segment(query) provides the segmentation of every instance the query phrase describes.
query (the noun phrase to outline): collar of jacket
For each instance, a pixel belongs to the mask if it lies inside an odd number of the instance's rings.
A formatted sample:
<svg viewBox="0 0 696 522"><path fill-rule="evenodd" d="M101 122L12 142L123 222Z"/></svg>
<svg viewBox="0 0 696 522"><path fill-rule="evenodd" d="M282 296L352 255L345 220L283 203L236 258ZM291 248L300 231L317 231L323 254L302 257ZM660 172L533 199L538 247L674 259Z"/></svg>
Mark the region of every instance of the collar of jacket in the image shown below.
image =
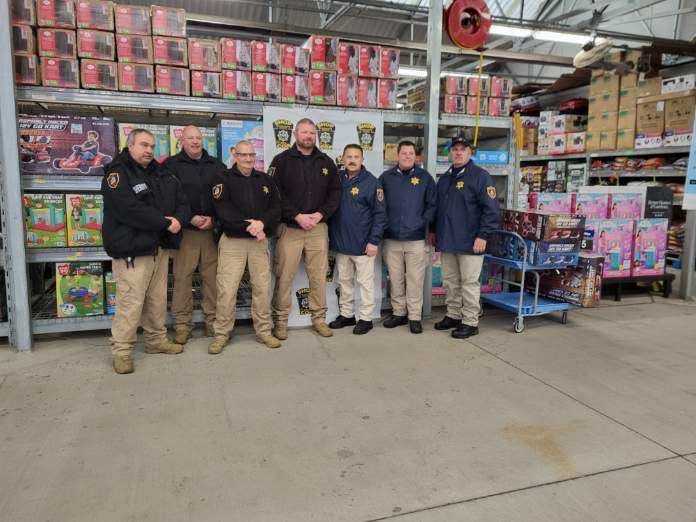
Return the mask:
<svg viewBox="0 0 696 522"><path fill-rule="evenodd" d="M205 149L202 149L202 155L200 159L195 159L190 157L183 149L175 156L178 162L180 161L192 164L203 163L212 163L212 158Z"/></svg>
<svg viewBox="0 0 696 522"><path fill-rule="evenodd" d="M356 183L362 180L369 173L363 164L359 173L355 177L351 178L349 177L347 171L344 169L341 173L341 179L347 183Z"/></svg>
<svg viewBox="0 0 696 522"><path fill-rule="evenodd" d="M297 148L296 143L294 143L289 150L289 154L292 156L303 158L308 156L304 154ZM313 159L322 153L316 146L314 146L312 152L308 157Z"/></svg>
<svg viewBox="0 0 696 522"><path fill-rule="evenodd" d="M262 173L252 168L252 172L251 172L250 176L245 176L239 169L236 163L235 163L230 170L230 173L237 176L246 178L247 177L261 177Z"/></svg>
<svg viewBox="0 0 696 522"><path fill-rule="evenodd" d="M120 159L127 165L137 172L142 172L148 175L160 174L159 163L154 159L149 163L147 167L144 167L135 161L131 155L127 147L124 147L120 155Z"/></svg>
<svg viewBox="0 0 696 522"><path fill-rule="evenodd" d="M469 170L470 166L474 165L473 164L473 160L470 159L468 162L461 167L457 168L456 168L452 164L450 168L450 173L453 175L457 176L464 173ZM454 173L456 172L457 174Z"/></svg>
<svg viewBox="0 0 696 522"><path fill-rule="evenodd" d="M418 175L423 172L425 172L423 169L414 164L412 168L406 171L401 171L397 165L393 167L387 172L392 174L399 175Z"/></svg>

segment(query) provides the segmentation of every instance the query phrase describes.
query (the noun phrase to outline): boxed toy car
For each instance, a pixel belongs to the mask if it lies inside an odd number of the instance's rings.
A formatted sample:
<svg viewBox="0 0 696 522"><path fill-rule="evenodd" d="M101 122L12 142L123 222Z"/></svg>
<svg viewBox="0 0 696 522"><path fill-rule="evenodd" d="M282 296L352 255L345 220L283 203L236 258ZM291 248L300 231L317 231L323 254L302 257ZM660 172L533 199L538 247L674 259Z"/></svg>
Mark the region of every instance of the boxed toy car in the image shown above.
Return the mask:
<svg viewBox="0 0 696 522"><path fill-rule="evenodd" d="M115 58L115 43L114 34L109 32L91 30L87 29L81 29L77 31L77 50L79 58L88 58L100 60L106 60L113 61Z"/></svg>
<svg viewBox="0 0 696 522"><path fill-rule="evenodd" d="M490 97L510 98L512 95L512 91L513 83L510 78L498 77L490 77Z"/></svg>
<svg viewBox="0 0 696 522"><path fill-rule="evenodd" d="M530 193L529 202L530 207L539 211L549 212L561 214L570 214L573 208L574 198L575 194L569 193Z"/></svg>
<svg viewBox="0 0 696 522"><path fill-rule="evenodd" d="M76 37L76 33L74 30L39 28L37 30L38 50L38 54L43 57L68 58L74 58L77 56Z"/></svg>
<svg viewBox="0 0 696 522"><path fill-rule="evenodd" d="M221 38L220 42L221 48L221 69L244 70L250 70L252 65L251 56L251 42L246 40L242 40L230 38Z"/></svg>
<svg viewBox="0 0 696 522"><path fill-rule="evenodd" d="M222 97L227 99L252 100L251 76L252 74L250 71L240 70L223 70L221 74L222 78Z"/></svg>
<svg viewBox="0 0 696 522"><path fill-rule="evenodd" d="M149 64L129 63L118 62L119 91L133 92L154 93L154 70L153 66Z"/></svg>
<svg viewBox="0 0 696 522"><path fill-rule="evenodd" d="M502 213L503 229L514 232L526 239L551 241L564 240L582 240L585 226L585 217L571 214L556 214L531 210L504 209Z"/></svg>
<svg viewBox="0 0 696 522"><path fill-rule="evenodd" d="M152 133L155 139L154 158L159 162L163 161L170 155L169 129L167 125L142 124L138 123L118 123L118 129L119 145L121 149L126 148L127 138L132 130L140 128L147 130Z"/></svg>
<svg viewBox="0 0 696 522"><path fill-rule="evenodd" d="M76 0L76 19L78 28L90 29L114 32L114 2L109 0Z"/></svg>
<svg viewBox="0 0 696 522"><path fill-rule="evenodd" d="M34 55L37 51L36 42L34 35L32 26L21 24L12 24L12 34L13 50L14 54Z"/></svg>
<svg viewBox="0 0 696 522"><path fill-rule="evenodd" d="M265 72L272 72L276 73L280 71L280 62L281 44L272 44L266 41L255 40L251 42L252 70L254 71Z"/></svg>
<svg viewBox="0 0 696 522"><path fill-rule="evenodd" d="M377 79L359 77L357 83L358 87L357 100L357 106L361 108L377 108Z"/></svg>
<svg viewBox="0 0 696 522"><path fill-rule="evenodd" d="M603 276L604 256L588 254L580 254L577 266L558 270L541 272L540 278L539 293L546 297L584 307L592 307L599 306L601 299L601 289ZM528 290L532 282L528 281Z"/></svg>
<svg viewBox="0 0 696 522"><path fill-rule="evenodd" d="M57 313L58 317L78 317L104 315L104 291L103 268L101 262L64 262L56 264L56 281Z"/></svg>
<svg viewBox="0 0 696 522"><path fill-rule="evenodd" d="M298 47L294 45L286 44L281 44L280 65L280 72L283 74L292 75L296 74Z"/></svg>
<svg viewBox="0 0 696 522"><path fill-rule="evenodd" d="M473 115L477 115L477 104L478 106L479 115L487 115L488 111L488 98L484 96L479 97L469 95L471 96L467 96L467 114Z"/></svg>
<svg viewBox="0 0 696 522"><path fill-rule="evenodd" d="M116 5L114 9L114 16L116 33L125 34L130 34L151 35L151 27L150 8L146 6L122 5Z"/></svg>
<svg viewBox="0 0 696 522"><path fill-rule="evenodd" d="M35 0L11 0L11 7L12 23L19 24L24 24L33 26L36 25L36 13L35 8L36 4Z"/></svg>
<svg viewBox="0 0 696 522"><path fill-rule="evenodd" d="M310 103L325 105L336 105L336 81L337 83L336 73L332 72L318 71L311 71L309 80L310 86Z"/></svg>
<svg viewBox="0 0 696 522"><path fill-rule="evenodd" d="M39 62L37 55L14 55L15 71L15 83L21 85L40 85Z"/></svg>
<svg viewBox="0 0 696 522"><path fill-rule="evenodd" d="M152 28L152 35L186 38L186 11L183 9L153 5L151 6Z"/></svg>
<svg viewBox="0 0 696 522"><path fill-rule="evenodd" d="M379 78L380 74L381 57L380 54L380 47L373 45L359 45L359 76L366 77Z"/></svg>
<svg viewBox="0 0 696 522"><path fill-rule="evenodd" d="M398 79L399 75L398 73L400 57L400 52L398 49L386 47L380 47L380 78Z"/></svg>
<svg viewBox="0 0 696 522"><path fill-rule="evenodd" d="M208 153L210 156L217 157L218 145L218 133L217 128L209 127L198 127L202 137L203 147ZM180 140L185 126L177 126L171 125L169 127L170 137L169 141L170 145L170 151L171 155L174 155L181 151L181 144Z"/></svg>
<svg viewBox="0 0 696 522"><path fill-rule="evenodd" d="M37 0L37 25L41 27L75 28L76 24L75 7L74 0Z"/></svg>
<svg viewBox="0 0 696 522"><path fill-rule="evenodd" d="M573 213L579 215L585 216L587 220L594 219L607 219L609 210L609 194L591 193L576 193L575 198Z"/></svg>
<svg viewBox="0 0 696 522"><path fill-rule="evenodd" d="M277 74L262 72L252 72L252 99L255 101L281 101L281 76Z"/></svg>
<svg viewBox="0 0 696 522"><path fill-rule="evenodd" d="M69 247L82 246L99 246L103 245L102 236L103 210L103 198L101 194L65 194L67 222L67 243Z"/></svg>
<svg viewBox="0 0 696 522"><path fill-rule="evenodd" d="M661 275L665 272L666 263L665 252L667 247L668 219L638 219L635 224L634 245L634 257L632 269L632 275L636 276L651 275Z"/></svg>
<svg viewBox="0 0 696 522"><path fill-rule="evenodd" d="M468 79L468 94L471 96L480 96L482 97L489 96L490 90L490 78L486 77L472 77Z"/></svg>
<svg viewBox="0 0 696 522"><path fill-rule="evenodd" d="M639 193L623 193L614 192L609 195L610 199L609 200L609 218L614 219L638 219L642 217L643 199L643 195Z"/></svg>
<svg viewBox="0 0 696 522"><path fill-rule="evenodd" d="M338 54L337 73L349 75L357 75L359 70L359 58L360 48L358 45L346 42L340 42L338 48Z"/></svg>
<svg viewBox="0 0 696 522"><path fill-rule="evenodd" d="M377 92L378 96L377 107L380 109L397 109L397 80L381 78L377 80Z"/></svg>
<svg viewBox="0 0 696 522"><path fill-rule="evenodd" d="M466 114L466 96L454 95L446 94L441 101L441 108L443 112L453 114Z"/></svg>
<svg viewBox="0 0 696 522"><path fill-rule="evenodd" d="M118 71L117 62L96 60L84 59L80 61L81 75L81 83L83 88L89 89L112 90L118 90Z"/></svg>
<svg viewBox="0 0 696 522"><path fill-rule="evenodd" d="M77 59L57 58L42 57L40 60L42 85L44 86L70 88L79 88L79 68Z"/></svg>
<svg viewBox="0 0 696 522"><path fill-rule="evenodd" d="M155 70L156 88L156 92L162 94L167 94L187 96L190 94L189 70L185 68L173 67L162 65L157 65Z"/></svg>
<svg viewBox="0 0 696 522"><path fill-rule="evenodd" d="M218 41L209 39L189 38L188 41L189 67L192 70L200 70L216 72L221 71L220 62L220 46Z"/></svg>
<svg viewBox="0 0 696 522"><path fill-rule="evenodd" d="M116 310L117 284L113 276L113 273L109 271L105 274L104 278L105 298L105 313L108 315L114 315Z"/></svg>
<svg viewBox="0 0 696 522"><path fill-rule="evenodd" d="M153 38L153 51L154 63L166 65L186 67L188 64L188 51L186 39L157 36Z"/></svg>
<svg viewBox="0 0 696 522"><path fill-rule="evenodd" d="M127 35L117 34L115 40L116 40L118 61L121 62L151 64L153 63L153 51L152 38L147 35Z"/></svg>
<svg viewBox="0 0 696 522"><path fill-rule="evenodd" d="M310 69L315 70L335 71L337 66L339 38L316 35L311 37L305 45L310 51Z"/></svg>
<svg viewBox="0 0 696 522"><path fill-rule="evenodd" d="M354 107L357 105L357 76L346 74L339 74L337 76L337 106Z"/></svg>
<svg viewBox="0 0 696 522"><path fill-rule="evenodd" d="M612 220L603 220L599 223L598 232L595 239L596 244L595 249L597 253L604 255L605 259L604 264L604 279L630 276L631 272L634 232L634 220L628 219L614 219Z"/></svg>
<svg viewBox="0 0 696 522"><path fill-rule="evenodd" d="M510 98L499 98L489 97L488 100L488 115L492 116L501 117L507 117L510 112L511 102Z"/></svg>
<svg viewBox="0 0 696 522"><path fill-rule="evenodd" d="M67 243L65 225L65 200L63 194L41 193L37 194L23 194L23 203L25 214L26 238L26 244L28 248L65 247Z"/></svg>
<svg viewBox="0 0 696 522"><path fill-rule="evenodd" d="M191 71L191 95L195 97L206 97L217 98L221 97L221 86L220 73L207 71Z"/></svg>
<svg viewBox="0 0 696 522"><path fill-rule="evenodd" d="M295 69L297 75L307 76L309 73L311 65L311 53L309 49L302 47L298 47L296 52L296 56Z"/></svg>

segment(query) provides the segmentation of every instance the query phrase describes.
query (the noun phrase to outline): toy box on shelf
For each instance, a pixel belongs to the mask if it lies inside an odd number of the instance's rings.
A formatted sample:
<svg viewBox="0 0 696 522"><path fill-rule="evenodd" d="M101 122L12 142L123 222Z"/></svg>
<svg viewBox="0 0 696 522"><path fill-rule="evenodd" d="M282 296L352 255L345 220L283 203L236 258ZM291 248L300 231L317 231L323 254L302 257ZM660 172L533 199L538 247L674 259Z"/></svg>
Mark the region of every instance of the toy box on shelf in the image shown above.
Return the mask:
<svg viewBox="0 0 696 522"><path fill-rule="evenodd" d="M539 294L546 297L583 307L592 307L599 306L601 299L601 294L604 260L602 256L583 253L579 255L577 266L563 269L543 272L540 276ZM529 290L531 286L531 278L527 285Z"/></svg>
<svg viewBox="0 0 696 522"><path fill-rule="evenodd" d="M105 297L104 301L105 303L105 313L108 315L114 315L116 310L116 306L117 284L114 278L113 273L109 271L105 273L104 279Z"/></svg>
<svg viewBox="0 0 696 522"><path fill-rule="evenodd" d="M135 129L140 128L147 130L152 133L155 139L154 158L160 162L164 161L170 154L169 129L167 125L140 124L136 123L118 123L119 145L121 149L126 147L127 138L131 131Z"/></svg>
<svg viewBox="0 0 696 522"><path fill-rule="evenodd" d="M103 199L101 194L66 194L65 198L66 202L67 225L68 239L68 246L72 247L77 246L102 246Z"/></svg>
<svg viewBox="0 0 696 522"><path fill-rule="evenodd" d="M603 219L608 218L610 194L598 194L580 193L575 196L574 214L586 216L587 220L596 219Z"/></svg>
<svg viewBox="0 0 696 522"><path fill-rule="evenodd" d="M529 193L529 207L541 211L564 214L568 214L573 210L574 194L572 193Z"/></svg>
<svg viewBox="0 0 696 522"><path fill-rule="evenodd" d="M634 259L632 269L632 275L636 276L653 275L661 275L665 272L666 260L665 256L667 243L668 223L668 219L640 219L636 221L634 239Z"/></svg>
<svg viewBox="0 0 696 522"><path fill-rule="evenodd" d="M634 220L630 219L613 219L599 221L598 234L596 233L594 248L596 252L605 257L604 266L604 279L623 277L629 277L631 272L634 232Z"/></svg>
<svg viewBox="0 0 696 522"><path fill-rule="evenodd" d="M39 193L37 194L24 194L23 201L25 212L26 236L26 243L28 248L66 247L65 215L66 211L64 194Z"/></svg>
<svg viewBox="0 0 696 522"><path fill-rule="evenodd" d="M56 263L56 279L57 313L58 317L78 317L104 315L104 295L103 268L101 262L66 262L64 263Z"/></svg>
<svg viewBox="0 0 696 522"><path fill-rule="evenodd" d="M586 217L577 215L566 215L530 210L503 209L503 229L514 232L526 239L551 241L558 240L582 240Z"/></svg>
<svg viewBox="0 0 696 522"><path fill-rule="evenodd" d="M210 156L217 157L218 145L218 133L216 128L206 127L198 127L202 137L203 147L208 153ZM173 125L169 126L170 138L170 149L171 155L174 155L181 151L181 143L180 141L184 126L177 126Z"/></svg>

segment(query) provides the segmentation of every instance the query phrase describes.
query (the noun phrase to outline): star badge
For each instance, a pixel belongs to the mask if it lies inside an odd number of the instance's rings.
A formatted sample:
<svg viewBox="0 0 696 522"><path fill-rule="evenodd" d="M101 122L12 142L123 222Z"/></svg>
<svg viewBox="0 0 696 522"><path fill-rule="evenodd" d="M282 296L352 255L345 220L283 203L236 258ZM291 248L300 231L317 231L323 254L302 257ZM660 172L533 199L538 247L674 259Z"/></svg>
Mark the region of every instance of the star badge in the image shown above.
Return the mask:
<svg viewBox="0 0 696 522"><path fill-rule="evenodd" d="M265 194L269 194L269 190L268 186L264 185L263 187L263 191Z"/></svg>
<svg viewBox="0 0 696 522"><path fill-rule="evenodd" d="M325 166L323 169L322 167L322 175L327 176L328 176L328 170Z"/></svg>
<svg viewBox="0 0 696 522"><path fill-rule="evenodd" d="M464 182L462 181L458 181L455 186L457 188L455 189L462 190L464 187Z"/></svg>
<svg viewBox="0 0 696 522"><path fill-rule="evenodd" d="M350 191L353 196L357 196L359 193L359 188L357 187L353 187Z"/></svg>
<svg viewBox="0 0 696 522"><path fill-rule="evenodd" d="M412 177L410 181L413 186L415 186L419 184L420 182L419 178L415 177Z"/></svg>

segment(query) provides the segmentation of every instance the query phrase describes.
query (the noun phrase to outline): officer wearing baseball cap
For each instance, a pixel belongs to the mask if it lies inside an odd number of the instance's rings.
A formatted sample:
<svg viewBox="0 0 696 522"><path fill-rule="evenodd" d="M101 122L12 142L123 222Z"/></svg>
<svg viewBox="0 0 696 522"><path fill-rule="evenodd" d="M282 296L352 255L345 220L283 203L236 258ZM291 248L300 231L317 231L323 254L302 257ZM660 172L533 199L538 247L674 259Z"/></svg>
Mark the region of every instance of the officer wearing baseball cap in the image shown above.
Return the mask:
<svg viewBox="0 0 696 522"><path fill-rule="evenodd" d="M476 165L471 158L472 146L468 140L460 136L452 139L450 146L450 160L452 164L446 173L437 181L437 209L435 221L431 230L431 241L441 253L443 285L447 291L446 304L447 309L446 316L434 325L437 330L452 330L452 337L463 339L477 334L480 309L480 275L488 239L495 230L499 228L500 212L495 185L490 174Z"/></svg>

